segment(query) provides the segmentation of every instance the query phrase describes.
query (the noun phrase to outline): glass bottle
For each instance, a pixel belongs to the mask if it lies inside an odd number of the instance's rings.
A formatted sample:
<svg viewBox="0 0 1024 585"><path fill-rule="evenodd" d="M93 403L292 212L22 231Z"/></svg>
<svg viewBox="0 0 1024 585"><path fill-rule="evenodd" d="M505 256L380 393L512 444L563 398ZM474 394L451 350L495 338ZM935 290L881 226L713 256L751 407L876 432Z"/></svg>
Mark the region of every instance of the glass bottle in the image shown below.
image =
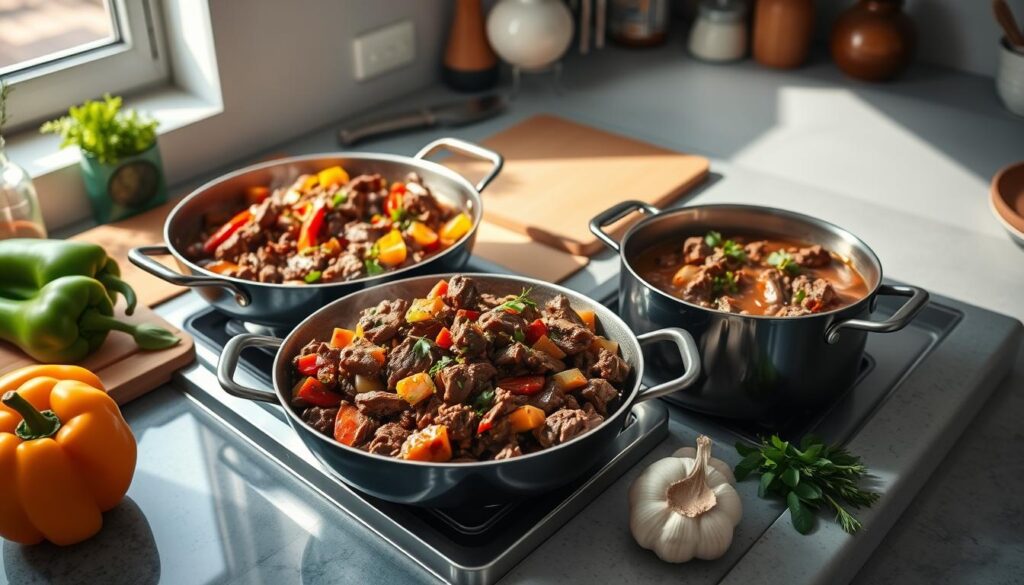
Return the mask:
<svg viewBox="0 0 1024 585"><path fill-rule="evenodd" d="M44 226L36 190L27 172L8 158L4 149L4 140L0 136L0 239L5 239L18 237L47 238L47 233Z"/></svg>

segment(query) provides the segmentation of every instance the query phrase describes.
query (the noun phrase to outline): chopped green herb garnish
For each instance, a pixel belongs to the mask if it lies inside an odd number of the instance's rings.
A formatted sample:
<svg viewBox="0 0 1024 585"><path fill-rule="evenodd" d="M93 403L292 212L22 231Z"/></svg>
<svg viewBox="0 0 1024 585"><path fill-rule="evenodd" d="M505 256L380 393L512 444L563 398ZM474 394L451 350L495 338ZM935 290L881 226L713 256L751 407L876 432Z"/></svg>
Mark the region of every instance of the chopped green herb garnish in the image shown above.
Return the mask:
<svg viewBox="0 0 1024 585"><path fill-rule="evenodd" d="M712 289L714 294L717 295L724 293L734 293L738 292L739 274L730 271L726 271L723 275L716 276L712 278Z"/></svg>
<svg viewBox="0 0 1024 585"><path fill-rule="evenodd" d="M312 284L318 282L321 278L322 272L317 270L313 270L305 275L304 280L307 284Z"/></svg>
<svg viewBox="0 0 1024 585"><path fill-rule="evenodd" d="M392 210L390 214L391 220L396 223L401 223L405 217L406 213L403 208L398 208Z"/></svg>
<svg viewBox="0 0 1024 585"><path fill-rule="evenodd" d="M379 248L378 244L374 243L368 251L365 257L367 259L374 259L378 258L379 254Z"/></svg>
<svg viewBox="0 0 1024 585"><path fill-rule="evenodd" d="M342 191L338 191L333 197L331 204L331 208L335 208L343 204L347 201L348 196L346 192Z"/></svg>
<svg viewBox="0 0 1024 585"><path fill-rule="evenodd" d="M503 303L497 307L508 311L512 311L516 313L521 313L525 310L527 306L536 308L538 304L527 297L532 292L532 288L526 289L524 288L520 294L514 298Z"/></svg>
<svg viewBox="0 0 1024 585"><path fill-rule="evenodd" d="M746 262L746 254L742 245L732 240L725 240L722 245L723 254L730 258L739 262Z"/></svg>
<svg viewBox="0 0 1024 585"><path fill-rule="evenodd" d="M475 397L473 401L473 407L478 414L482 414L489 410L493 403L495 397L495 393L494 389L488 387Z"/></svg>
<svg viewBox="0 0 1024 585"><path fill-rule="evenodd" d="M419 338L413 347L413 352L417 357L424 358L429 358L433 344L432 342L425 338Z"/></svg>
<svg viewBox="0 0 1024 585"><path fill-rule="evenodd" d="M721 234L716 231L710 231L705 235L704 240L707 245L712 248L717 247L721 244L722 238Z"/></svg>
<svg viewBox="0 0 1024 585"><path fill-rule="evenodd" d="M788 272L790 274L794 274L798 273L800 268L798 264L796 264L794 257L787 250L777 250L768 255L767 262L768 264L782 271Z"/></svg>
<svg viewBox="0 0 1024 585"><path fill-rule="evenodd" d="M799 290L794 294L793 301L793 305L800 305L806 296L806 290Z"/></svg>
<svg viewBox="0 0 1024 585"><path fill-rule="evenodd" d="M383 273L385 270L377 260L375 258L371 259L364 260L364 266L368 275L373 276Z"/></svg>
<svg viewBox="0 0 1024 585"><path fill-rule="evenodd" d="M525 335L523 331L518 328L516 328L513 333L513 337L516 341L521 342L525 341Z"/></svg>
<svg viewBox="0 0 1024 585"><path fill-rule="evenodd" d="M428 372L431 377L436 376L442 369L457 361L446 355L432 365Z"/></svg>

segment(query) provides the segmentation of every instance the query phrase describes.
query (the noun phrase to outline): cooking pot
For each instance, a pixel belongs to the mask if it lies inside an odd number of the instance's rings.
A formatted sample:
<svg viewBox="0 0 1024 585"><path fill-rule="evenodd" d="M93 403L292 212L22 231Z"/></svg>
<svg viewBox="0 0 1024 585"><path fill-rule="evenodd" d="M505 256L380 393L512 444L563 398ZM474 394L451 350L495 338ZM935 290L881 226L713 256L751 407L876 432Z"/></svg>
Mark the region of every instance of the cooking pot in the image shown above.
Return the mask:
<svg viewBox="0 0 1024 585"><path fill-rule="evenodd" d="M756 420L770 427L783 413L819 407L846 391L857 378L868 333L894 332L904 328L927 303L928 293L918 287L884 284L881 261L865 243L846 230L816 218L775 208L745 205L702 205L664 211L642 202L625 201L601 213L590 222L590 230L621 257L618 315L637 333L665 327L682 327L697 338L703 367L700 381L687 391L676 394L673 399L697 411L724 417ZM678 241L680 249L686 237L705 234L712 229L721 233L802 241L818 244L849 260L866 282L869 293L855 303L830 311L798 317L780 317L727 313L690 303L659 289L644 280L634 268L636 258L659 242ZM892 316L878 321L868 320L879 295L895 295L909 298ZM623 218L635 210L648 216L631 227L618 243L601 228ZM651 353L653 371L670 371L678 361L663 352Z"/></svg>
<svg viewBox="0 0 1024 585"><path fill-rule="evenodd" d="M138 247L129 251L129 260L147 272L174 284L196 288L198 293L214 307L232 317L243 321L286 330L308 315L310 311L344 295L383 282L413 275L460 270L470 256L482 214L481 192L497 176L503 165L502 155L487 149L455 138L442 138L427 145L412 157L383 154L351 153L318 154L284 158L249 166L216 179L200 187L183 199L169 214L164 225L164 244ZM339 164L355 174L378 173L390 179L405 177L408 172L417 172L435 196L471 216L473 225L469 232L453 246L421 262L393 271L348 281L303 285L265 283L218 274L199 266L182 253L198 236L205 214L212 213L229 216L246 205L242 201L245 188L254 185L286 185L303 173L313 173ZM492 168L475 186L450 169L425 159L440 148L492 162ZM152 256L173 255L180 270L176 271L157 261Z"/></svg>
<svg viewBox="0 0 1024 585"><path fill-rule="evenodd" d="M255 334L240 334L227 342L217 367L220 385L233 396L278 404L285 410L287 421L327 469L357 489L385 500L418 506L447 507L496 503L551 490L577 479L608 454L615 436L624 428L633 404L681 390L694 382L699 374L699 359L693 338L683 330L668 328L636 336L609 308L571 290L528 278L485 274L469 274L480 290L500 295L520 293L524 288L532 289L529 297L542 305L560 293L568 297L573 308L595 310L600 333L618 343L624 359L632 367L617 406L600 426L563 444L509 459L477 462L441 463L411 461L374 454L340 443L309 426L290 406L293 358L313 339L328 340L335 326L351 326L362 309L376 305L383 300L423 298L438 281L438 276L417 277L380 285L350 294L322 308L301 322L284 340ZM273 366L273 391L242 386L233 379L240 353L249 346L277 348ZM672 380L647 388L639 387L645 366L641 346L661 341L671 342L684 370Z"/></svg>

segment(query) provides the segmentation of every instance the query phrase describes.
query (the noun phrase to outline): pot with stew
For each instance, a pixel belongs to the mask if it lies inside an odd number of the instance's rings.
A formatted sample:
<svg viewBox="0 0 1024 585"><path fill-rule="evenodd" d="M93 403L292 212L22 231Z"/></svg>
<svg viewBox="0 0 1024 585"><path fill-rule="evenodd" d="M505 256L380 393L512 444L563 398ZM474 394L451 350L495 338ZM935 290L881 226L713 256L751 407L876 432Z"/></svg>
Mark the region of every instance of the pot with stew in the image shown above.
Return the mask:
<svg viewBox="0 0 1024 585"><path fill-rule="evenodd" d="M638 333L668 326L682 327L693 334L701 348L702 378L693 387L674 396L690 408L709 414L776 424L784 413L822 406L848 389L855 381L862 361L867 333L896 331L905 327L928 301L928 293L917 287L883 284L881 262L862 240L838 226L804 215L773 208L744 205L703 205L665 211L641 202L626 201L593 218L589 228L621 257L619 315ZM878 295L904 296L908 300L888 318L870 320ZM648 216L627 231L619 243L602 229L636 211ZM676 359L655 351L650 372L669 373L679 366Z"/></svg>

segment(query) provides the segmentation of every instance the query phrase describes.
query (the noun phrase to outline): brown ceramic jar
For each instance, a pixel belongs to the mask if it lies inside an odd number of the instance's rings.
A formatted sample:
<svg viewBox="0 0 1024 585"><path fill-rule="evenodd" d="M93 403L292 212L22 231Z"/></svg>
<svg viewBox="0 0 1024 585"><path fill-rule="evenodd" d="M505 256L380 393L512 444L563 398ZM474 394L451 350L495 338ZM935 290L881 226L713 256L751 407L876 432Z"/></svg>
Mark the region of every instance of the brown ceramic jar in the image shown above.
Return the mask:
<svg viewBox="0 0 1024 585"><path fill-rule="evenodd" d="M884 81L896 77L909 65L915 45L915 32L912 20L902 10L902 0L860 0L837 19L830 40L831 54L839 68L849 76L868 81Z"/></svg>
<svg viewBox="0 0 1024 585"><path fill-rule="evenodd" d="M762 65L774 68L797 68L807 60L813 34L815 9L813 0L755 0L752 49L753 57Z"/></svg>

